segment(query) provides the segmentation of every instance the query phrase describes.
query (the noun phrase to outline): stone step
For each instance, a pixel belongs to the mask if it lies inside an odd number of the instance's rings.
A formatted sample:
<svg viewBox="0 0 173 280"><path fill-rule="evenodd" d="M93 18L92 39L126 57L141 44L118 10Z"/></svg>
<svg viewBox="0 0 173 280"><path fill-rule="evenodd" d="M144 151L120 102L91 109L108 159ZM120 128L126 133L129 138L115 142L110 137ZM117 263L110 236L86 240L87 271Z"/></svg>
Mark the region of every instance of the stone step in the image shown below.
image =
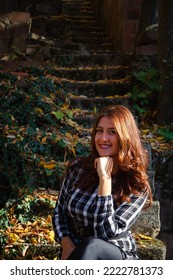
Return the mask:
<svg viewBox="0 0 173 280"><path fill-rule="evenodd" d="M111 79L120 79L125 78L129 73L130 75L130 67L116 66L112 66L104 65L101 67L96 66L94 67L75 67L71 68L65 67L56 67L56 68L52 70L53 75L64 78L69 79L77 80L79 81L84 80L82 81L88 80L92 81L96 80ZM48 72L51 73L51 71Z"/></svg>
<svg viewBox="0 0 173 280"><path fill-rule="evenodd" d="M32 26L32 31L37 32L43 36L47 36L55 38L53 45L47 45L47 43L39 41L41 47L37 49L44 54L50 62L49 58L53 53L53 62L60 66L73 66L73 69L67 69L57 68L56 73L58 78L65 90L73 94L70 99L70 109L81 109L81 114L75 115L73 120L82 125L90 129L93 124L96 111L107 105L114 104L121 104L125 106L130 107L128 92L131 91L132 85L130 79L125 79L127 73L122 71L116 67L112 67L105 69L98 68L96 69L77 69L77 65L82 66L97 65L101 66L110 65L118 65L125 64L124 57L116 52L115 48L112 41L106 37L102 24L97 21L92 10L91 1L79 0L62 0L62 6L63 15L52 17L33 17ZM146 259L161 260L165 259L166 249L163 243L159 240L155 238L158 234L160 230L159 210L160 210L158 203L154 202L153 207L142 212L137 223L133 226L133 231L137 239L137 248L140 259ZM37 245L27 244L12 244L12 250L18 246L18 250L21 255L21 259L30 259L42 255L49 259L53 259L59 255L60 244L41 244ZM148 174L153 194L155 190L154 180L155 174L150 164ZM140 234L149 235L153 239L147 238L141 239ZM87 131L84 137L87 137ZM22 249L26 246L26 250Z"/></svg>
<svg viewBox="0 0 173 280"><path fill-rule="evenodd" d="M99 66L108 65L124 65L125 63L124 56L115 52L103 53L104 52L97 53L93 53L91 54L81 50L77 53L72 53L74 52L68 53L62 53L58 50L54 48L55 49L50 49L50 54L54 56L55 62L56 63L60 66L60 65L69 67L72 66L91 66L95 65Z"/></svg>
<svg viewBox="0 0 173 280"><path fill-rule="evenodd" d="M85 128L91 129L89 128L93 127L94 122L95 118L95 113L93 112L90 113L83 110L82 114L78 114L77 116L73 118L74 121L80 125L81 125Z"/></svg>
<svg viewBox="0 0 173 280"><path fill-rule="evenodd" d="M68 3L71 4L75 4L75 5L79 4L83 4L86 5L84 4L91 5L91 0L62 0L63 6L65 2L67 5Z"/></svg>
<svg viewBox="0 0 173 280"><path fill-rule="evenodd" d="M137 244L137 252L140 260L165 260L166 256L166 247L162 241L158 239L154 238L150 240L140 240L140 239L136 242Z"/></svg>
<svg viewBox="0 0 173 280"><path fill-rule="evenodd" d="M87 21L89 26L91 22L91 25L97 25L97 23L95 17L92 15L77 15L73 14L75 15L70 15L64 14L64 16L66 20L69 24L69 22L76 23L80 23L81 21L81 23L85 22L87 25Z"/></svg>
<svg viewBox="0 0 173 280"><path fill-rule="evenodd" d="M71 37L74 38L79 38L87 36L91 38L105 38L105 33L102 31L97 32L92 30L86 31L88 30L76 31L70 30L66 32L66 33L67 38L69 35L70 39Z"/></svg>
<svg viewBox="0 0 173 280"><path fill-rule="evenodd" d="M100 53L90 52L85 49L82 44L78 51L70 50L63 50L59 47L51 40L48 43L40 40L37 40L29 39L27 43L26 54L32 57L38 54L38 53L44 57L44 60L48 60L49 63L53 63L57 65L59 67L75 67L80 67L93 66L93 65L102 67L103 66L108 65L106 66L121 65L127 65L126 61L123 56L122 54L118 54L117 52L106 52L100 51Z"/></svg>
<svg viewBox="0 0 173 280"><path fill-rule="evenodd" d="M50 36L54 38L57 38L57 36L61 38L75 37L75 35L80 38L80 36L87 36L92 35L90 36L94 37L93 34L97 35L98 38L105 38L106 36L102 27L96 25L96 23L91 22L91 25L88 25L87 21L82 21L79 25L78 23L70 24L69 25L69 20L68 20L63 16L62 15L58 17L47 17L43 16L33 17L32 20L32 24L31 31L40 34L40 33L44 36Z"/></svg>
<svg viewBox="0 0 173 280"><path fill-rule="evenodd" d="M73 14L78 14L83 15L83 13L88 14L94 15L94 12L91 6L87 5L81 5L67 4L65 5L64 3L63 8L62 10L64 15L64 13Z"/></svg>
<svg viewBox="0 0 173 280"><path fill-rule="evenodd" d="M65 9L73 10L86 9L93 10L93 8L91 4L91 2L87 1L87 2L85 1L81 2L73 1L75 2L63 1L63 3L62 8Z"/></svg>
<svg viewBox="0 0 173 280"><path fill-rule="evenodd" d="M80 9L80 8L85 9L83 8L88 8L92 9L91 1L84 1L80 2L74 1L62 1L63 3L62 7L65 8L63 7L67 8L65 7L69 8Z"/></svg>
<svg viewBox="0 0 173 280"><path fill-rule="evenodd" d="M93 10L89 9L90 8L84 9L86 8L79 8L81 9L74 7L69 7L71 8L67 7L69 8L65 7L67 8L63 8L63 13L64 15L72 18L75 17L79 16L80 18L84 17L85 19L85 17L94 18L95 15L94 14Z"/></svg>
<svg viewBox="0 0 173 280"><path fill-rule="evenodd" d="M81 0L62 0L63 7L65 5L82 6L91 6L91 1Z"/></svg>
<svg viewBox="0 0 173 280"><path fill-rule="evenodd" d="M107 45L114 48L113 44L113 40L109 39L111 38L105 37L103 37L99 38L101 37L96 38L98 37L82 36L76 36L78 37L73 36L73 37L68 35L68 37L66 34L65 38L66 37L68 41L73 43L73 42L77 43L81 44L80 43L96 45L102 45L100 46L105 45L103 46Z"/></svg>
<svg viewBox="0 0 173 280"><path fill-rule="evenodd" d="M75 95L87 95L85 96L90 97L103 96L101 97L120 95L122 96L126 94L131 91L132 87L131 81L127 79L128 80L123 79L115 80L106 80L108 79L102 80L98 80L94 82L90 81L80 81L70 80L63 78L59 78L59 82L63 85L64 89Z"/></svg>
<svg viewBox="0 0 173 280"><path fill-rule="evenodd" d="M31 49L30 50L31 53L34 52L34 49L40 50L40 54L43 50L43 53L47 54L49 58L51 57L55 62L59 60L60 57L60 61L65 57L69 59L71 57L69 65L70 65L73 58L77 59L79 63L78 64L82 66L82 63L86 61L87 59L90 60L90 58L96 58L97 59L99 53L104 55L106 54L110 54L113 56L111 57L116 56L118 55L112 50L110 50L110 46L106 45L102 45L102 49L98 49L100 45L91 44L77 43L79 44L71 43L61 43L61 38L57 38L57 42L53 41L52 41L51 37L50 39L46 38L42 38L36 34L36 39L32 32L32 38L28 39L27 42L27 50ZM87 65L91 65L92 64L88 61ZM81 62L80 64L79 58L81 55ZM98 65L100 65L99 61L98 60ZM100 61L103 61L102 57ZM113 64L113 62L110 63Z"/></svg>
<svg viewBox="0 0 173 280"><path fill-rule="evenodd" d="M95 24L89 25L86 23L81 22L80 24L73 24L71 23L69 27L69 24L66 28L66 30L69 30L75 32L88 32L86 33L91 32L104 32L104 29L102 25L93 25Z"/></svg>
<svg viewBox="0 0 173 280"><path fill-rule="evenodd" d="M150 207L146 209L143 209L138 219L132 227L131 230L133 233L137 233L152 237L152 238L156 238L158 235L160 231L161 226L160 215L160 205L159 201L153 201L153 205Z"/></svg>
<svg viewBox="0 0 173 280"><path fill-rule="evenodd" d="M71 97L70 100L70 108L74 109L75 108L79 108L85 110L87 109L89 111L99 110L105 106L114 105L120 105L129 106L129 98L128 96L106 97L89 98L85 96L79 96L77 97Z"/></svg>
<svg viewBox="0 0 173 280"><path fill-rule="evenodd" d="M17 255L18 259L25 260L32 260L37 259L39 260L41 256L44 256L46 259L51 260L56 260L54 259L60 260L60 257L61 245L57 243L53 244L40 244L20 243L16 243L11 245L11 249L17 252L18 253ZM165 260L166 254L166 248L164 244L159 240L154 238L150 240L143 240L141 239L137 240L137 251L140 259L143 260ZM4 253L3 259L6 260L11 260L16 259L16 255L15 257L13 253L13 258L7 254Z"/></svg>
<svg viewBox="0 0 173 280"><path fill-rule="evenodd" d="M84 18L78 19L70 18L66 17L66 19L65 17L66 23L72 31L73 30L76 28L79 28L83 30L99 30L103 31L104 30L103 25L99 24L96 20L95 18L88 20L90 19L86 19Z"/></svg>
<svg viewBox="0 0 173 280"><path fill-rule="evenodd" d="M160 205L158 201L154 201L154 202L151 208L146 209L142 211L138 219L131 229L136 241L138 255L141 260L165 260L166 256L166 247L163 242L157 239L156 238L160 229L160 218L159 214L160 210ZM59 259L61 248L60 244L56 242L51 244L51 243L44 244L40 243L39 244L23 243L17 243L17 242L10 245L12 250L16 250L17 254L17 258L22 260L27 259L31 260L34 259L38 259L44 256L47 260ZM10 254L4 250L3 257L6 260L16 258L16 255Z"/></svg>
<svg viewBox="0 0 173 280"><path fill-rule="evenodd" d="M66 22L73 26L74 25L79 24L79 22L82 26L86 27L89 26L93 27L98 26L98 24L97 20L93 15L92 17L90 16L82 17L84 16L76 15L76 19L75 17L65 16Z"/></svg>
<svg viewBox="0 0 173 280"><path fill-rule="evenodd" d="M75 51L85 50L89 52L95 52L99 53L104 51L105 52L111 52L115 50L115 48L113 44L109 43L101 44L93 43L88 43L80 42L82 43L66 42L61 43L61 42L57 44L57 48L61 48L60 49L65 51L65 50L69 52L70 51L74 52Z"/></svg>
<svg viewBox="0 0 173 280"><path fill-rule="evenodd" d="M70 108L73 109L79 108L79 113L76 109L77 114L74 114L73 119L78 125L82 125L83 127L88 129L88 136L92 135L91 134L91 132L95 119L96 113L102 108L107 105L119 105L121 104L125 106L129 107L129 99L127 95L122 97L123 96L119 96L109 97L111 96L105 97L89 97L82 95L80 96L74 96L70 97Z"/></svg>
<svg viewBox="0 0 173 280"><path fill-rule="evenodd" d="M72 11L71 7L68 11L68 9L63 9L63 14L67 19L76 20L94 20L95 22L95 15L93 11L94 10L84 9L79 9L81 10L73 9Z"/></svg>

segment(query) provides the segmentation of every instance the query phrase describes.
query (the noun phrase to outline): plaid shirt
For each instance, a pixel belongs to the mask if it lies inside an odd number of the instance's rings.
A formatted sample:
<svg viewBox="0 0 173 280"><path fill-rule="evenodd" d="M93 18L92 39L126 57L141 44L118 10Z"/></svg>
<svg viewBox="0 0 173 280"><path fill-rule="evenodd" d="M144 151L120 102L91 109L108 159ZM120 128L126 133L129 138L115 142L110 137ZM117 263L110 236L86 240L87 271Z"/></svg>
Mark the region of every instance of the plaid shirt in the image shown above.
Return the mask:
<svg viewBox="0 0 173 280"><path fill-rule="evenodd" d="M70 168L68 173L63 182L58 200L54 212L53 223L56 239L59 243L64 237L69 236L76 245L80 240L72 231L68 222L68 215L70 217L84 228L92 228L93 232L93 236L100 238L113 243L121 248L124 254L124 259L138 259L136 251L136 243L129 229L137 219L147 199L147 193L139 195L141 196L130 195L130 202L124 202L117 207L116 206L116 202L113 195L101 196L97 194L98 188L92 193L73 187L74 182L78 179L79 174L84 173L84 169L77 164L76 167ZM118 238L118 235L126 231L127 231L127 236ZM112 178L112 184L116 184L116 179L114 175Z"/></svg>

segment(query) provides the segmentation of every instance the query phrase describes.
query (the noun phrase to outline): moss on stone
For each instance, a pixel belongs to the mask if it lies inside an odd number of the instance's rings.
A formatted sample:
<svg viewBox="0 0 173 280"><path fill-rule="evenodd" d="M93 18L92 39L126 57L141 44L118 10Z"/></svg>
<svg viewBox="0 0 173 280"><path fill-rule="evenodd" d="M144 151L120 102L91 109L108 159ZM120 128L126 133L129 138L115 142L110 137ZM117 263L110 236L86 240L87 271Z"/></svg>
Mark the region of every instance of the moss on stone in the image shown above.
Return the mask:
<svg viewBox="0 0 173 280"><path fill-rule="evenodd" d="M149 240L142 239L136 241L137 245L137 247L138 255L140 259L149 260L164 260L166 256L166 247L164 243L160 240L153 238Z"/></svg>

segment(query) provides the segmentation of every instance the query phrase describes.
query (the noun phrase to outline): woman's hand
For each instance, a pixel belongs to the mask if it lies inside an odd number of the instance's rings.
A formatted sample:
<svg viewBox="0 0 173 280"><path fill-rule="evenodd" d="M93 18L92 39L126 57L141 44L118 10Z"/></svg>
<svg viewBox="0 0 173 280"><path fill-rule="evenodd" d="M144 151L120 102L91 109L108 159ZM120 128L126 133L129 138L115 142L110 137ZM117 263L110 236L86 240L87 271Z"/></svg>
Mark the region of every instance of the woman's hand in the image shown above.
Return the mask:
<svg viewBox="0 0 173 280"><path fill-rule="evenodd" d="M62 248L62 253L61 260L65 260L69 257L72 252L76 247L75 245L69 237L64 237L61 242Z"/></svg>
<svg viewBox="0 0 173 280"><path fill-rule="evenodd" d="M113 159L110 157L101 157L95 159L94 166L96 169L100 180L98 188L98 195L106 196L111 194L111 186L112 184L111 175L113 168Z"/></svg>
<svg viewBox="0 0 173 280"><path fill-rule="evenodd" d="M94 163L94 167L96 168L99 178L104 178L104 177L108 179L112 178L111 177L111 175L113 167L113 159L110 157L99 157L101 158L96 158Z"/></svg>

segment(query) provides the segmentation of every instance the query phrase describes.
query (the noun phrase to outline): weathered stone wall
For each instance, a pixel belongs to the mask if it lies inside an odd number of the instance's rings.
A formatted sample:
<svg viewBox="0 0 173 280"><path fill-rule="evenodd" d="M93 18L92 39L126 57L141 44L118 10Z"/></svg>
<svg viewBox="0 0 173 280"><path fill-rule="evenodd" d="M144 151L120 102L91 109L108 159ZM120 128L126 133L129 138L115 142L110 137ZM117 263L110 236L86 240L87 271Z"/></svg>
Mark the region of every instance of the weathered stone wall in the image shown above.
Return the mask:
<svg viewBox="0 0 173 280"><path fill-rule="evenodd" d="M5 54L9 52L11 47L14 46L17 50L21 51L25 51L26 47L26 40L29 35L31 25L31 21L29 13L25 12L8 12L10 13L0 14L0 55Z"/></svg>
<svg viewBox="0 0 173 280"><path fill-rule="evenodd" d="M117 48L125 52L133 52L135 41L135 37L137 32L139 20L142 4L142 0L116 0L118 1L112 0L92 0L95 11L98 18L99 19L104 22L105 28L110 35L113 39L116 47Z"/></svg>
<svg viewBox="0 0 173 280"><path fill-rule="evenodd" d="M160 239L164 241L164 242L167 246L167 258L169 259L173 259L173 241L172 243L173 237L173 151L168 151L164 153L153 153L153 167L156 172L155 173L155 199L159 201L160 203L160 212L161 226L161 230L159 236Z"/></svg>
<svg viewBox="0 0 173 280"><path fill-rule="evenodd" d="M62 0L38 0L0 0L0 14L3 13L5 13L13 11L26 11L33 15L36 14L55 15L60 14L62 11Z"/></svg>

